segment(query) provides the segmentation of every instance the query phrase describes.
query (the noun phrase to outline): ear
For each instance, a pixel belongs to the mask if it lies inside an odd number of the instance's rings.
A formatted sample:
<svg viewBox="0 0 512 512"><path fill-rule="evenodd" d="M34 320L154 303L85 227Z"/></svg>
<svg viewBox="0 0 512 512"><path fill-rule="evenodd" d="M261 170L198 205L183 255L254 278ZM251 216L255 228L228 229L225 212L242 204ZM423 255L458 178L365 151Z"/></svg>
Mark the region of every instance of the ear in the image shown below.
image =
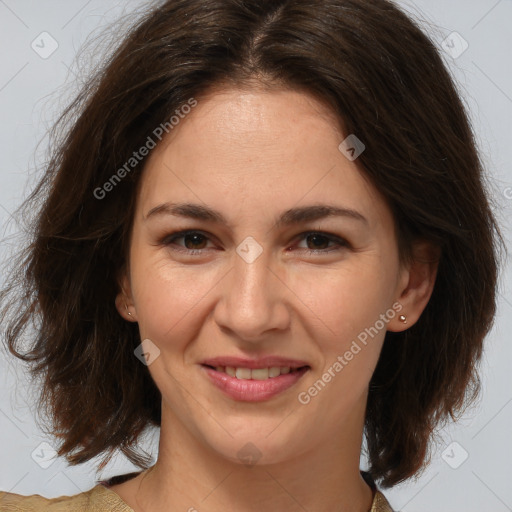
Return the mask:
<svg viewBox="0 0 512 512"><path fill-rule="evenodd" d="M116 308L120 315L126 320L132 322L136 322L138 321L132 295L130 280L125 266L122 271L120 271L118 278L118 285L120 290L117 295L115 301Z"/></svg>
<svg viewBox="0 0 512 512"><path fill-rule="evenodd" d="M388 331L398 332L406 330L417 322L426 306L431 296L435 283L441 251L440 248L429 242L423 241L418 241L413 244L411 261L406 264L402 268L396 294L396 301L403 307L400 309L396 309L397 314L388 324Z"/></svg>

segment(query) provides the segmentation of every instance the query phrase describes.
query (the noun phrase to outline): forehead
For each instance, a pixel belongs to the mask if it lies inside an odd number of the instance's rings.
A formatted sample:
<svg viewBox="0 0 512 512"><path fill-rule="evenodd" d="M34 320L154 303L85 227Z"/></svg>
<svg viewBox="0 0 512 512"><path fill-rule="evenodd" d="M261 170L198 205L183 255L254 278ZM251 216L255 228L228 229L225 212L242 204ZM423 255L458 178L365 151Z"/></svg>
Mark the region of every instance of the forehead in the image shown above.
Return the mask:
<svg viewBox="0 0 512 512"><path fill-rule="evenodd" d="M152 152L146 163L138 202L145 212L158 203L169 201L205 202L218 210L229 211L235 216L249 214L275 208L280 210L302 202L309 203L323 201L336 202L343 207L364 210L376 219L387 213L382 200L355 161L350 161L337 148L345 137L340 128L341 124L327 106L306 93L288 90L247 90L227 89L199 98L191 112L181 118L179 122Z"/></svg>

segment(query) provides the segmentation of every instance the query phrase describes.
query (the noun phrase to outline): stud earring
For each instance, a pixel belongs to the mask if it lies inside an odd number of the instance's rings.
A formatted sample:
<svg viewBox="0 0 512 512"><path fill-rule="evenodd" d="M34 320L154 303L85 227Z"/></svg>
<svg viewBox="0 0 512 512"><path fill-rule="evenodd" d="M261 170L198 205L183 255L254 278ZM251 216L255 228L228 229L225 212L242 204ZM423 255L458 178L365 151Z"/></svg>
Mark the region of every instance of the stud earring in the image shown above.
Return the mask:
<svg viewBox="0 0 512 512"><path fill-rule="evenodd" d="M400 315L399 318L400 321L405 324L407 323L407 320L405 315Z"/></svg>
<svg viewBox="0 0 512 512"><path fill-rule="evenodd" d="M128 311L128 308L125 302L125 308L127 312L127 313L130 317L132 316L131 312Z"/></svg>

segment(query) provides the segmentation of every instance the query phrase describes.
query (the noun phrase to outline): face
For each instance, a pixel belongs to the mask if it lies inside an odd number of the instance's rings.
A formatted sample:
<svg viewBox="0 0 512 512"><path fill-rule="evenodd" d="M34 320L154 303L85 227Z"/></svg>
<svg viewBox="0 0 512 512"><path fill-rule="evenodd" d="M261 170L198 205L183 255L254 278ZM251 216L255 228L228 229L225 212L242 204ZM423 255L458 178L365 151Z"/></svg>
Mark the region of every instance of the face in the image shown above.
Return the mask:
<svg viewBox="0 0 512 512"><path fill-rule="evenodd" d="M401 330L399 315L404 312L410 296L405 291L411 272L400 265L392 215L378 191L368 182L355 161L351 161L337 148L345 136L322 103L299 91L225 90L205 96L150 154L138 192L129 257L129 270L122 281L123 293L118 296L118 308L127 320L137 321L150 358L149 370L162 394L163 421L181 426L201 443L227 459L238 461L242 447L256 446L261 462L279 462L333 439L364 406L369 382L378 360L386 330Z"/></svg>

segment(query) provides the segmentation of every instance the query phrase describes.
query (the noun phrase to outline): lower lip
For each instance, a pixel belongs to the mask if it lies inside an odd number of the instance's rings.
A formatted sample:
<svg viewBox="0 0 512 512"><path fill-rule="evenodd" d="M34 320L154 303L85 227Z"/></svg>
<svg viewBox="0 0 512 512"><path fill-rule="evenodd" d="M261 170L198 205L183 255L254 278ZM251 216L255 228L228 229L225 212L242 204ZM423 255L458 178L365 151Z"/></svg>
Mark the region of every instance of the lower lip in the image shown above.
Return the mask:
<svg viewBox="0 0 512 512"><path fill-rule="evenodd" d="M217 371L207 366L201 365L201 367L214 385L216 386L232 399L240 401L253 402L265 401L292 387L310 368L306 367L286 374L264 380L244 379L239 379L232 377L225 373Z"/></svg>

